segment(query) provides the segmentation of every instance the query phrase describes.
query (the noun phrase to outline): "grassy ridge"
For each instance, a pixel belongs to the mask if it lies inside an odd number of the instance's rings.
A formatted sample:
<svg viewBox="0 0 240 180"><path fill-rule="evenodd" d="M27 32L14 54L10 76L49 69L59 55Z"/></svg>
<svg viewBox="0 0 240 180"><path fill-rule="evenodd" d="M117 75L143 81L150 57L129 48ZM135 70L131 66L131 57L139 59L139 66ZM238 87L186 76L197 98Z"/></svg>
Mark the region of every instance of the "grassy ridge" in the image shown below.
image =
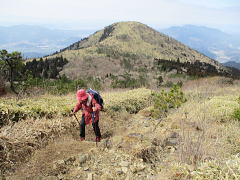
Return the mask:
<svg viewBox="0 0 240 180"><path fill-rule="evenodd" d="M149 27L143 24L136 22L121 22L119 23L115 23L99 31L88 37L86 41L79 42L77 49L64 51L60 53L60 54L69 59L74 59L78 56L82 57L87 56L114 56L124 57L124 55L134 56L140 58L157 58L171 60L176 60L180 57L180 61L192 61L196 59L200 59L205 62L213 63L209 58L203 55L198 53L173 39L165 35L160 33ZM185 54L182 52L185 51Z"/></svg>
<svg viewBox="0 0 240 180"><path fill-rule="evenodd" d="M66 48L60 52L48 57L49 58L60 56L69 60L69 62L60 73L72 78L76 78L86 74L89 76L98 75L104 78L108 73L117 74L122 74L125 69L122 65L123 60L132 65L146 65L149 69L153 66L152 64L154 58L171 61L188 62L192 63L198 61L207 63L212 65L218 69L226 70L222 65L215 61L214 61L207 57L171 38L161 33L160 33L146 25L136 22L119 22L106 27L103 29L91 35L87 38L72 45ZM104 64L112 64L112 66L107 66L107 69ZM114 69L117 65L118 69ZM82 67L80 72L79 67ZM130 71L137 71L133 69ZM155 74L151 72L150 74Z"/></svg>

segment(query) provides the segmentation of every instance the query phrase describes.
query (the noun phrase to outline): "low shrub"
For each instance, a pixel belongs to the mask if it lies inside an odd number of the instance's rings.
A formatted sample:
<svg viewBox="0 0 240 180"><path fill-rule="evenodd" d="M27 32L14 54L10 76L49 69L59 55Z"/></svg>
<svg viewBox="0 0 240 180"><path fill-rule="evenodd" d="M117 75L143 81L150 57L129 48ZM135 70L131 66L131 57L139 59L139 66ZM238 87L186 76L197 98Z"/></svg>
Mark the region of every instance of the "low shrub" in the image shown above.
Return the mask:
<svg viewBox="0 0 240 180"><path fill-rule="evenodd" d="M90 77L89 76L86 80L82 79L73 80L69 79L64 75L58 79L54 80L52 79L48 79L38 78L28 77L28 78L24 85L25 87L23 88L26 92L32 88L39 88L43 91L51 94L58 95L69 94L67 93L73 92L80 88L88 88L90 87L97 90L101 90L102 88L102 84L100 80L96 78Z"/></svg>
<svg viewBox="0 0 240 180"><path fill-rule="evenodd" d="M240 95L238 99L237 99L239 106L239 107L234 110L233 115L233 116L235 119L240 121Z"/></svg>
<svg viewBox="0 0 240 180"><path fill-rule="evenodd" d="M233 117L238 120L240 121L240 109L235 109L234 114L233 112Z"/></svg>
<svg viewBox="0 0 240 180"><path fill-rule="evenodd" d="M27 118L42 118L44 117L50 119L54 117L61 116L65 116L65 115L70 113L71 109L74 105L73 99L68 97L64 98L64 97L59 96L43 95L45 96L40 96L32 98L26 98L18 100L19 99L11 98L3 98L1 99L0 108L0 127L8 124L12 122L17 122L21 120L23 120Z"/></svg>
<svg viewBox="0 0 240 180"><path fill-rule="evenodd" d="M118 92L103 94L103 98L106 100L105 107L105 111L111 115L113 116L114 115L118 114L119 112L126 111L131 114L134 113L136 113L142 109L143 109L151 105L152 101L152 93L150 89L142 88L138 88L140 89L136 89L123 92Z"/></svg>
<svg viewBox="0 0 240 180"><path fill-rule="evenodd" d="M167 92L163 90L159 93L154 93L154 99L153 97L154 106L152 110L152 116L156 118L159 118L163 116L167 113L169 109L179 107L182 103L186 102L186 99L184 95L179 86L175 85L174 85L169 92Z"/></svg>
<svg viewBox="0 0 240 180"><path fill-rule="evenodd" d="M129 73L125 72L124 74L117 76L112 75L111 78L112 79L111 83L111 87L114 88L135 88L144 87L148 85L147 79L145 74L139 74L138 77L133 77L133 75Z"/></svg>

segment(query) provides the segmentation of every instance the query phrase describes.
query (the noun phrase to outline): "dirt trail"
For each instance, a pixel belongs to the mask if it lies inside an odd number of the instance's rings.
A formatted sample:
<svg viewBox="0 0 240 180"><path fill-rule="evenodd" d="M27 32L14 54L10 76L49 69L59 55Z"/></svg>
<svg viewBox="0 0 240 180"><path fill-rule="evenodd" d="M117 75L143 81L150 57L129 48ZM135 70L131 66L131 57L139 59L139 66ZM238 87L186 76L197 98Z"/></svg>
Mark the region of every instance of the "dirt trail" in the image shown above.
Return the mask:
<svg viewBox="0 0 240 180"><path fill-rule="evenodd" d="M94 141L87 141L83 142L79 141L78 131L75 131L75 135L71 134L63 135L63 136L56 139L51 143L44 148L41 149L36 151L35 152L28 162L17 169L15 174L12 175L10 179L31 179L39 175L47 176L52 169L55 162L75 155L81 153L88 151L88 148L92 148L96 145ZM87 139L90 140L91 136ZM88 147L87 149L85 148Z"/></svg>
<svg viewBox="0 0 240 180"><path fill-rule="evenodd" d="M150 164L158 161L165 156L162 155L164 151L158 142L152 143L152 140L159 141L159 131L157 133L153 132L156 124L159 124L159 121L144 117L140 113L132 116L129 115L121 116L121 119L114 120L112 119L107 121L103 117L100 127L102 131L103 139L96 148L93 131L91 126L87 126L86 133L86 141L81 142L79 139L79 133L76 129L71 132L60 137L45 147L35 152L27 163L16 169L15 173L7 176L7 179L40 179L109 179L124 179L128 178L133 179L146 179L153 178L160 170ZM169 153L168 148L165 152Z"/></svg>

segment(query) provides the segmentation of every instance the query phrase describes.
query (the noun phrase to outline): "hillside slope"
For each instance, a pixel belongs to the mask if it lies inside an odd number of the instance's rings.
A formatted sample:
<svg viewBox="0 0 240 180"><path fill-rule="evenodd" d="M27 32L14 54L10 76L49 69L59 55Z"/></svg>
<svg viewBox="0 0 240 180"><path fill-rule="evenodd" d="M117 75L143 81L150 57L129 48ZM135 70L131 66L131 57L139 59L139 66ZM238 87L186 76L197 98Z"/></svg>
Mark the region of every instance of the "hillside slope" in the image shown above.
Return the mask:
<svg viewBox="0 0 240 180"><path fill-rule="evenodd" d="M239 121L234 120L232 113L239 105L236 100L239 96L239 81L230 82L229 79L215 77L188 81L182 88L188 99L180 108L172 110L159 120L150 116L150 108L143 109L136 114L130 114L125 111L119 111L117 116L110 117L107 113L101 112L100 126L103 134L103 140L96 146L91 125L87 126L86 141L79 141L79 128L75 119L71 117L47 119L27 119L5 127L1 129L0 138L1 152L8 161L2 162L4 168L15 165L14 171L4 174L3 179L24 179L113 179L119 180L124 179L142 180L157 179L181 180L186 179L240 179L240 160L239 156L240 140ZM106 92L104 96L108 105L116 112L120 104L126 104L119 101L124 99L129 92ZM136 91L129 96L134 98L127 102L135 104L141 101ZM67 102L74 102L74 96L55 97ZM30 156L30 152L35 152L24 162L24 156ZM147 90L149 96L152 90ZM36 103L43 104L38 99ZM16 163L18 159L20 161L17 167ZM80 119L81 113L76 114ZM145 93L146 89L139 90Z"/></svg>
<svg viewBox="0 0 240 180"><path fill-rule="evenodd" d="M62 50L53 56L62 56L68 59L70 62L65 68L63 72L65 74L72 77L78 77L84 74L95 76L96 75L104 76L109 73L119 73L124 72L124 66L128 66L128 63L133 66L146 66L151 69L154 58L174 61L187 62L193 63L197 61L204 62L224 71L227 71L221 64L207 57L171 38L143 24L136 22L121 22L119 23L115 23L101 30L96 32L88 37L81 40Z"/></svg>

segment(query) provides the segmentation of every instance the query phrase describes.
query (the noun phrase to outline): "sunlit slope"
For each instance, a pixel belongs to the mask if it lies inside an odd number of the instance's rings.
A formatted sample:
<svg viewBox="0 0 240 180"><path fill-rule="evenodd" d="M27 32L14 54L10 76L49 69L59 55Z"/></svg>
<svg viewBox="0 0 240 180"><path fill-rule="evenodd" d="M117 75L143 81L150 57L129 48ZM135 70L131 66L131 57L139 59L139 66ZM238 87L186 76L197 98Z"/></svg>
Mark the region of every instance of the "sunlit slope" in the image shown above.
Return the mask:
<svg viewBox="0 0 240 180"><path fill-rule="evenodd" d="M68 47L64 49L60 53L56 54L57 56L62 55L71 61L72 60L76 60L83 59L91 57L109 57L117 59L124 57L129 57L133 59L151 59L156 58L168 60L172 60L184 62L193 62L197 60L211 64L218 67L222 67L220 64L201 54L196 51L165 35L156 31L148 26L141 23L135 22L121 22L119 23L115 23L107 27L80 41L75 43Z"/></svg>

